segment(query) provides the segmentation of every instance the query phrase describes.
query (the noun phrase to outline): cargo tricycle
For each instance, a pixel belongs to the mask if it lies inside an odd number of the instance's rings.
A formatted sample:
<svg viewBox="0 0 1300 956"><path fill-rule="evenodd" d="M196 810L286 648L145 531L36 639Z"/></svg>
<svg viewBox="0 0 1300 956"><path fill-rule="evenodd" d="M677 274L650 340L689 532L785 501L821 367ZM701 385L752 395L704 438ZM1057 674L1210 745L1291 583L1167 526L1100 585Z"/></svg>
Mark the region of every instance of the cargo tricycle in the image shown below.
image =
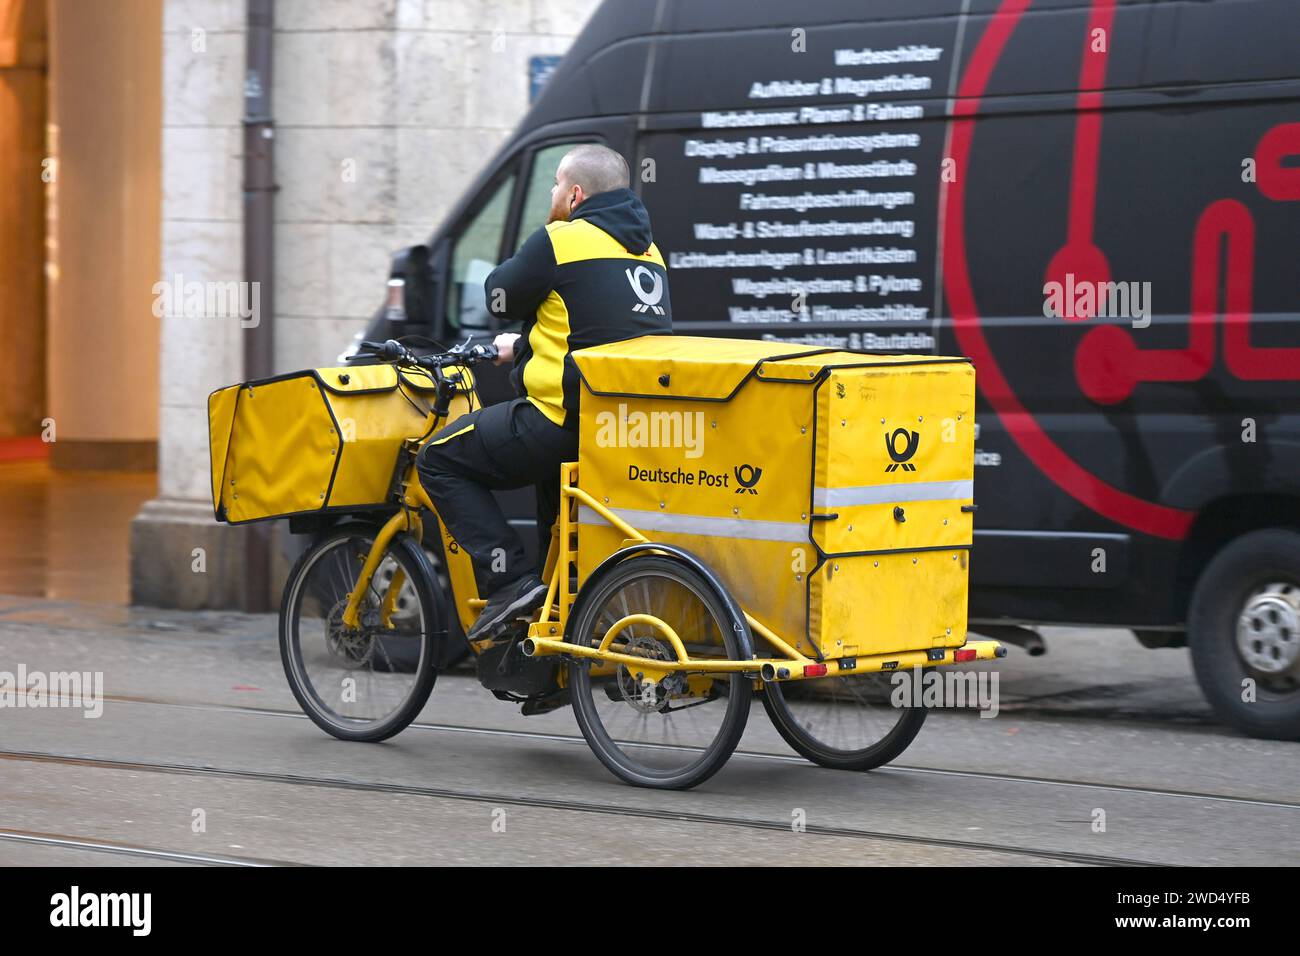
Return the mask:
<svg viewBox="0 0 1300 956"><path fill-rule="evenodd" d="M648 336L574 352L570 358L581 385L579 460L562 466L559 512L541 575L550 587L541 610L472 645L479 682L529 715L571 704L582 734L601 763L627 783L654 788L691 788L721 769L740 741L756 694L779 734L797 753L824 767L864 771L894 760L916 737L927 712L898 675L1005 656L996 640L967 640L966 601L973 512L974 370L966 359L899 355L688 336ZM497 355L482 344L419 355L409 342L363 344L356 365L299 372L218 390L208 400L216 518L234 524L285 517L317 534L288 574L280 611L280 649L290 688L308 716L325 731L345 740L380 741L404 729L421 713L435 682L451 614L467 632L483 605L470 558L451 537L418 479L415 459L431 436L477 406L472 367ZM426 519L436 524L434 554L445 588L423 543Z"/></svg>

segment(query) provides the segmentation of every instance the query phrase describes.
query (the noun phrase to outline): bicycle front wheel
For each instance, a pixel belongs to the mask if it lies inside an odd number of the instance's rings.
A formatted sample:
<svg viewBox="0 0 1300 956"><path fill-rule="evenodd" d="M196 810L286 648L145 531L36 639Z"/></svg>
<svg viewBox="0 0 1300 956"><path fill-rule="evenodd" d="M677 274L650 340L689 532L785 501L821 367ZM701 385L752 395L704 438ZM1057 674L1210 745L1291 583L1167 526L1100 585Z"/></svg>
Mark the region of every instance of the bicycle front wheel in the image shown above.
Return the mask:
<svg viewBox="0 0 1300 956"><path fill-rule="evenodd" d="M393 538L362 598L357 627L343 624L343 613L366 558L375 543L375 527L349 523L324 534L299 558L286 583L280 614L280 643L282 662L291 689L306 714L322 729L341 740L382 741L407 727L424 706L435 683L442 635L431 573L419 544L402 533Z"/></svg>

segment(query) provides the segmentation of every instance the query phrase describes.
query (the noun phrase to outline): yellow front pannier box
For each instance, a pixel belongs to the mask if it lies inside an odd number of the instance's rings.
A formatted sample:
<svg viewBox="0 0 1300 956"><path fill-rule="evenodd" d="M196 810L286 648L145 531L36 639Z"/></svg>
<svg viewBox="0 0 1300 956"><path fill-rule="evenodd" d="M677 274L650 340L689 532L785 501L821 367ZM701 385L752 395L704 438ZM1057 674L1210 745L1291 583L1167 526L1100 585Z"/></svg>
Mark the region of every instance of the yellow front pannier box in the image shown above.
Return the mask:
<svg viewBox="0 0 1300 956"><path fill-rule="evenodd" d="M358 511L386 505L403 441L424 435L436 386L429 374L380 364L308 370L219 389L209 397L210 446L213 502L217 519L233 524L318 511ZM468 409L473 392L469 372L461 370L463 380L453 401L449 423Z"/></svg>
<svg viewBox="0 0 1300 956"><path fill-rule="evenodd" d="M579 485L646 537L690 549L712 567L750 614L807 655L834 658L960 646L966 635L968 559L972 538L975 372L967 359L914 355L879 355L781 343L682 336L650 336L574 352L582 382ZM622 544L623 535L585 505L579 512L579 575L583 581L601 559Z"/></svg>

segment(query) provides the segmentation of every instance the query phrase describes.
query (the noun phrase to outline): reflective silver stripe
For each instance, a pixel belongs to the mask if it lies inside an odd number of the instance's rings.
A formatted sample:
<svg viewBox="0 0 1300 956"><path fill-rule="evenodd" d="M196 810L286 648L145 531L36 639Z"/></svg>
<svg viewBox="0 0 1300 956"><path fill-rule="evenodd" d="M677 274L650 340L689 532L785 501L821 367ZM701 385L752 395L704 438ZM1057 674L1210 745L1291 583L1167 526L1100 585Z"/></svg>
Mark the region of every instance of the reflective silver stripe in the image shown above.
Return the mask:
<svg viewBox="0 0 1300 956"><path fill-rule="evenodd" d="M637 530L644 532L656 531L719 538L796 542L808 543L808 525L802 522L783 522L753 519L712 517L674 513L625 509L609 509L618 517ZM588 506L579 505L579 523L590 525L607 524L604 518Z"/></svg>
<svg viewBox="0 0 1300 956"><path fill-rule="evenodd" d="M943 482L898 483L864 486L836 488L814 488L813 500L815 508L828 508L890 503L965 499L973 497L973 480L960 480Z"/></svg>

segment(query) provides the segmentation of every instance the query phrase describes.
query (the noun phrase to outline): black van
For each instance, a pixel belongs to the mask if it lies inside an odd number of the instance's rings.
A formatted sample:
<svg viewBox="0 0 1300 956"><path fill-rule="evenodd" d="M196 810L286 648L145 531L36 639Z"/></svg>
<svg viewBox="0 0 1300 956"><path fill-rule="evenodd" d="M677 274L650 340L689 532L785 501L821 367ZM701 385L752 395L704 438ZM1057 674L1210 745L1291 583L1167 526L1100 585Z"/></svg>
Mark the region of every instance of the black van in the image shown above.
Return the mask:
<svg viewBox="0 0 1300 956"><path fill-rule="evenodd" d="M800 5L779 0L608 0L595 14L521 125L428 243L395 259L394 307L380 314L365 337L417 332L444 341L498 332L483 300L483 277L545 219L555 164L574 143L600 141L627 155L669 266L678 331L879 350L963 354L974 359L981 394L971 616L976 628L1014 637L1017 626L1063 623L1130 627L1147 646L1191 646L1198 680L1221 718L1252 735L1300 739L1300 97L1300 3L1289 0L829 0ZM507 394L505 375L485 383L487 401ZM526 522L528 496L514 510Z"/></svg>

